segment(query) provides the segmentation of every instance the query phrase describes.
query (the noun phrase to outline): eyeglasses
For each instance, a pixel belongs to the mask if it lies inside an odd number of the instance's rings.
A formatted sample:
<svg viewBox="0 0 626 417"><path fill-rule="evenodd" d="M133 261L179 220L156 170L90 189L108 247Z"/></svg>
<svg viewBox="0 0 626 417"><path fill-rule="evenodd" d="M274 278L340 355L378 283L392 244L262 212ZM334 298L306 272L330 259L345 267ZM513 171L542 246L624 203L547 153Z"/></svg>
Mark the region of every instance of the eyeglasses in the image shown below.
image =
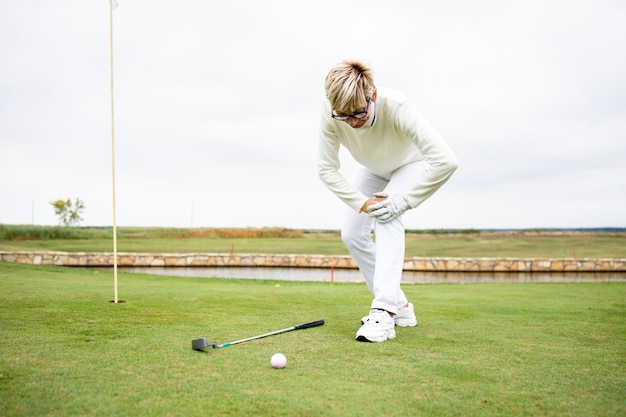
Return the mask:
<svg viewBox="0 0 626 417"><path fill-rule="evenodd" d="M331 117L337 120L341 121L345 121L349 119L350 118L358 119L362 119L366 117L368 113L369 106L371 101L369 98L367 101L367 105L364 111L360 112L350 115L337 115L334 110L331 113Z"/></svg>

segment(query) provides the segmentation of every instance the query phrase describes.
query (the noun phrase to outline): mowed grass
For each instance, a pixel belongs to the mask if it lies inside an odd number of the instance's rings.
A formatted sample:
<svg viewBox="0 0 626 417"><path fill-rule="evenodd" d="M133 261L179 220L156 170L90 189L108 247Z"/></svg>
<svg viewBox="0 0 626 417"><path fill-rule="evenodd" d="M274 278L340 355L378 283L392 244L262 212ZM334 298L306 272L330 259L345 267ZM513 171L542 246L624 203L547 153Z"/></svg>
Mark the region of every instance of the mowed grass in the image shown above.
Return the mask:
<svg viewBox="0 0 626 417"><path fill-rule="evenodd" d="M532 258L626 258L626 233L593 232L567 233L541 232L505 232L421 233L409 231L406 235L406 257L507 257ZM341 240L339 232L314 233L310 232L292 231L293 237L274 236L260 228L268 236L258 237L242 237L255 230L230 230L222 232L226 237L202 237L202 229L120 228L117 248L121 252L187 253L227 253L314 254L347 255L347 251ZM38 230L37 226L27 227L23 231L17 226L0 225L0 230L5 229L4 235L14 236L0 239L0 251L113 252L111 230L87 228L43 228L48 234ZM278 230L275 234L288 234L289 231ZM239 233L241 237L227 237Z"/></svg>
<svg viewBox="0 0 626 417"><path fill-rule="evenodd" d="M408 285L402 287L416 306L419 322L418 327L397 329L397 338L381 344L358 343L353 338L361 316L367 312L371 298L365 285L272 281L199 279L119 274L120 304L113 304L113 274L94 270L34 266L0 263L0 416L189 416L193 415L326 416L626 416L626 283L527 283ZM320 318L327 320L325 326L288 333L204 353L191 350L191 338L203 337L220 344ZM287 367L279 371L270 367L270 356L279 351L288 357Z"/></svg>

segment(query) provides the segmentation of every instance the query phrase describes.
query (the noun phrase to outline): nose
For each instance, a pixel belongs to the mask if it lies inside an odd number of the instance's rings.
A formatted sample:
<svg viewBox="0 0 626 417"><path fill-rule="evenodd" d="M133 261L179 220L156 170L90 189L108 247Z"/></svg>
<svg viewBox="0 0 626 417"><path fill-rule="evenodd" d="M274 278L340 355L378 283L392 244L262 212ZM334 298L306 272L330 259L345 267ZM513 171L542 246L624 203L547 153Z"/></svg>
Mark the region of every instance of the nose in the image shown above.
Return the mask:
<svg viewBox="0 0 626 417"><path fill-rule="evenodd" d="M358 126L361 122L361 120L360 119L352 118L348 118L346 121L346 123L350 125L350 126L354 128L354 127Z"/></svg>

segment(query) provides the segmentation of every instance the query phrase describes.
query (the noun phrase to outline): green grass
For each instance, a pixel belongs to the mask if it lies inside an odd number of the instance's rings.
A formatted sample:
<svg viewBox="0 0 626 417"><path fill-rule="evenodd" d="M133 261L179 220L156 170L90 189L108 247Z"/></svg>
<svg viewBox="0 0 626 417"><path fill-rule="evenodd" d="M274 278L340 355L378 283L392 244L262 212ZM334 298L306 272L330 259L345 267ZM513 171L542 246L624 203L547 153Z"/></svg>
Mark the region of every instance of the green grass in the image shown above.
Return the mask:
<svg viewBox="0 0 626 417"><path fill-rule="evenodd" d="M416 327L397 329L397 339L376 345L353 341L361 316L367 312L371 298L364 285L242 280L198 279L119 274L120 304L113 304L113 274L94 270L34 266L0 263L0 416L83 416L87 415L170 416L212 415L331 416L554 416L626 416L626 283L530 283L407 285L403 289L415 304L420 324ZM212 342L227 342L319 318L327 319L325 326L276 336L205 353L191 351L191 339L205 335ZM275 370L268 365L271 355L279 350L288 357L287 369Z"/></svg>
<svg viewBox="0 0 626 417"><path fill-rule="evenodd" d="M480 233L472 231L454 233L430 232L409 232L406 236L406 257L493 257L550 258L573 257L575 252L578 258L626 258L626 233L542 233L528 232L506 233ZM266 253L317 254L347 255L346 251L338 232L306 232L277 229L198 229L142 228L119 228L118 233L118 251L123 252L187 253ZM0 251L33 251L38 250L80 252L112 252L112 234L110 229L100 228L50 228L31 226L14 226L0 225ZM71 229L64 232L57 229ZM245 238L246 234L256 236Z"/></svg>
<svg viewBox="0 0 626 417"><path fill-rule="evenodd" d="M294 238L303 237L303 231L295 229L279 228L181 228L158 227L121 227L116 229L118 237L131 239L144 238L165 238L228 237L253 237L258 238L273 237ZM16 225L0 224L0 240L44 240L67 239L112 239L112 227L78 227L56 226Z"/></svg>

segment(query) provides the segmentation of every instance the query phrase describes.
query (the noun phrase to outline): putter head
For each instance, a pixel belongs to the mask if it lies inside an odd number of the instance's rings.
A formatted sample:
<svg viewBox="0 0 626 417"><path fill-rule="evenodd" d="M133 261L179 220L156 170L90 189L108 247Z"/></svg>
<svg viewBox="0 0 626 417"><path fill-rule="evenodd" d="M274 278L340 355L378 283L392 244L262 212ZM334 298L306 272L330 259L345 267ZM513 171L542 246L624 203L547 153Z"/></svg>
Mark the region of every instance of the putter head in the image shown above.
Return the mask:
<svg viewBox="0 0 626 417"><path fill-rule="evenodd" d="M202 350L205 348L210 347L215 348L218 346L215 344L209 344L206 339L207 338L201 338L197 339L193 339L192 342L192 349L195 350Z"/></svg>

